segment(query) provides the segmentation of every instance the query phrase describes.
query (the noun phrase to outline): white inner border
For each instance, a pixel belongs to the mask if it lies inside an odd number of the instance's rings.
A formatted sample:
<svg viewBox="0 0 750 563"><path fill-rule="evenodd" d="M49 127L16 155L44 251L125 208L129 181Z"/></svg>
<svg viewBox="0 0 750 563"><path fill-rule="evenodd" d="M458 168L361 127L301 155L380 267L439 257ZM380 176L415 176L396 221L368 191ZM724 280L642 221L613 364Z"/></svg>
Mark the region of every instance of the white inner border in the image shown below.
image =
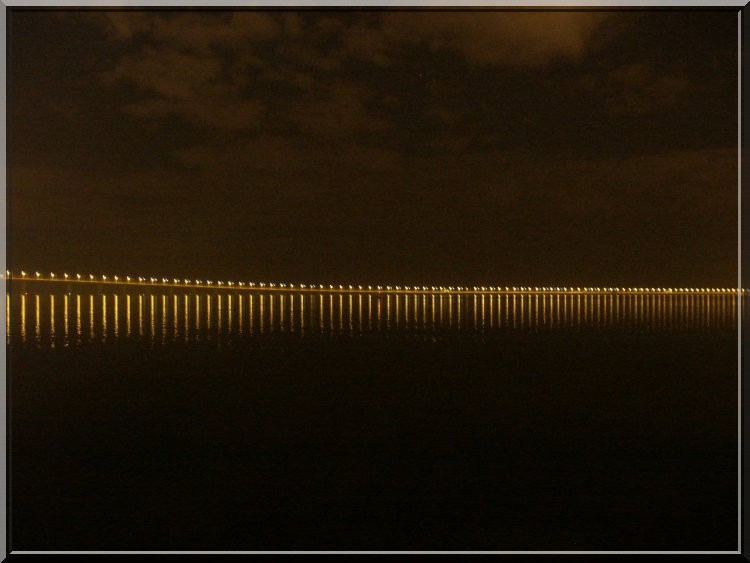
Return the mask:
<svg viewBox="0 0 750 563"><path fill-rule="evenodd" d="M574 6L562 0L474 0L470 2L459 2L455 0L390 0L354 2L350 0L267 0L255 2L238 0L233 1L171 0L76 0L0 0L0 44L7 55L6 20L6 7L164 7L377 7L384 8L401 6L470 8L475 7L563 7L567 8L600 7L744 7L744 0L723 0L720 5L707 0L662 0L657 2L645 0L578 0ZM737 551L11 551L13 555L54 554L255 554L366 554L370 553L399 554L419 553L434 554L625 554L741 554L742 526L741 385L742 353L742 296L737 299L738 313L738 364L738 546ZM738 263L737 289L742 289L741 238L742 234L741 181L741 89L741 63L742 11L738 13ZM1 57L0 66L3 82L0 86L0 115L5 126L0 134L0 147L4 149L0 155L0 167L4 173L1 180L3 203L7 203L7 137L6 88L7 72L6 57ZM7 491L3 486L0 498L0 554L7 554ZM7 427L0 441L0 479L5 480L7 473L6 445ZM3 205L1 242L3 242L0 257L3 263L7 261L6 233L7 225L7 208ZM3 391L7 386L6 349L0 355L3 373ZM3 425L7 420L6 394L0 391L0 409L3 415ZM3 299L0 309L4 313L5 303Z"/></svg>

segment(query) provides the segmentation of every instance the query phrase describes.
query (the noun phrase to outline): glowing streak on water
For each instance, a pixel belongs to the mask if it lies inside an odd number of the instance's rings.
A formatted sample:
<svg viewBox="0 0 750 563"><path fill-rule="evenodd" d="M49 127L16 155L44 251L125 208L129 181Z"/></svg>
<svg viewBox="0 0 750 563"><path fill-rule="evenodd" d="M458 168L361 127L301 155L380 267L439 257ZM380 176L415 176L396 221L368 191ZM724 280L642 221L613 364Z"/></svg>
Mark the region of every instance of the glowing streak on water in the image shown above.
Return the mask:
<svg viewBox="0 0 750 563"><path fill-rule="evenodd" d="M239 334L243 334L243 295L239 293L238 298L238 330Z"/></svg>
<svg viewBox="0 0 750 563"><path fill-rule="evenodd" d="M51 347L55 347L55 318L54 295L50 295L50 339Z"/></svg>
<svg viewBox="0 0 750 563"><path fill-rule="evenodd" d="M264 331L264 305L265 297L261 294L259 297L259 328L261 335Z"/></svg>
<svg viewBox="0 0 750 563"><path fill-rule="evenodd" d="M167 323L167 312L166 295L162 295L160 311L160 327L159 331L161 338L162 345L166 341Z"/></svg>
<svg viewBox="0 0 750 563"><path fill-rule="evenodd" d="M22 293L21 298L21 334L22 342L26 342L26 295Z"/></svg>
<svg viewBox="0 0 750 563"><path fill-rule="evenodd" d="M155 328L156 324L155 315L155 296L151 294L150 299L150 336L152 343L155 339L155 332L156 332Z"/></svg>
<svg viewBox="0 0 750 563"><path fill-rule="evenodd" d="M227 295L227 330L231 335L232 329L232 320L233 310L232 295Z"/></svg>
<svg viewBox="0 0 750 563"><path fill-rule="evenodd" d="M175 293L173 296L173 339L176 340L178 336L178 297Z"/></svg>
<svg viewBox="0 0 750 563"><path fill-rule="evenodd" d="M269 301L269 332L273 332L275 328L274 319L274 295L270 294L268 297Z"/></svg>
<svg viewBox="0 0 750 563"><path fill-rule="evenodd" d="M329 294L329 301L328 305L329 317L329 332L333 332L334 328L334 313L333 294Z"/></svg>
<svg viewBox="0 0 750 563"><path fill-rule="evenodd" d="M210 339L211 328L212 326L211 322L212 306L211 296L207 294L206 299L206 333Z"/></svg>
<svg viewBox="0 0 750 563"><path fill-rule="evenodd" d="M295 300L294 299L294 294L290 295L290 332L294 332L295 330L295 323L294 304Z"/></svg>
<svg viewBox="0 0 750 563"><path fill-rule="evenodd" d="M272 293L239 293L236 307L233 294L206 294L206 316L200 319L202 297L195 295L195 338L241 335L246 324L244 296L249 300L249 324L252 332L255 297L261 297L261 329L270 321L271 330L285 332L306 331L319 323L321 332L353 334L356 327L362 333L377 324L377 330L432 330L480 328L484 331L517 328L538 330L562 327L621 328L658 331L689 330L709 330L731 328L743 306L743 300L731 293L721 294L654 292L545 292L524 291L515 293L481 292L459 294L439 291L391 292L328 291L314 292L278 293L280 301L276 303ZM41 296L45 306L39 305L40 295L35 295L36 341L51 345L70 344L73 330L70 317L72 313L69 295L62 293L61 313L54 310L60 295ZM157 338L156 317L161 314L161 342L182 338L189 339L191 315L189 296L183 293L184 310L180 311L180 296L173 293L170 301L164 293L158 293L162 298L156 302L156 295L149 295L150 309L151 341ZM89 338L105 342L113 337L118 340L124 336L119 323L119 296L114 293L110 304L106 294L101 294L101 306L95 306L96 295L89 294ZM5 297L20 312L10 311L11 331L20 330L17 337L23 342L27 339L26 293L15 297L11 293ZM131 338L131 295L125 295L127 336ZM81 332L80 295L76 295L76 332L80 342ZM143 337L143 295L138 295L139 335ZM272 301L266 318L266 295ZM213 311L213 295L217 298L217 311ZM275 311L279 306L278 327ZM40 315L50 323L39 321ZM41 310L48 305L49 312Z"/></svg>
<svg viewBox="0 0 750 563"><path fill-rule="evenodd" d="M194 296L195 307L194 324L195 335L196 341L199 337L200 329L200 299L197 293Z"/></svg>
<svg viewBox="0 0 750 563"><path fill-rule="evenodd" d="M222 296L218 294L217 299L217 332L220 337L222 333Z"/></svg>
<svg viewBox="0 0 750 563"><path fill-rule="evenodd" d="M92 341L95 336L95 328L94 307L94 296L89 294L89 337Z"/></svg>
<svg viewBox="0 0 750 563"><path fill-rule="evenodd" d="M68 305L68 296L66 293L63 298L64 308L63 320L64 322L64 345L67 346L69 345L69 328L68 324L69 320Z"/></svg>
<svg viewBox="0 0 750 563"><path fill-rule="evenodd" d="M80 295L76 294L76 332L77 340L80 342L82 335L82 329L81 322L82 324L81 315L81 302Z"/></svg>
<svg viewBox="0 0 750 563"><path fill-rule="evenodd" d="M363 330L362 315L362 297L361 293L359 294L358 295L358 325L359 331L361 334Z"/></svg>

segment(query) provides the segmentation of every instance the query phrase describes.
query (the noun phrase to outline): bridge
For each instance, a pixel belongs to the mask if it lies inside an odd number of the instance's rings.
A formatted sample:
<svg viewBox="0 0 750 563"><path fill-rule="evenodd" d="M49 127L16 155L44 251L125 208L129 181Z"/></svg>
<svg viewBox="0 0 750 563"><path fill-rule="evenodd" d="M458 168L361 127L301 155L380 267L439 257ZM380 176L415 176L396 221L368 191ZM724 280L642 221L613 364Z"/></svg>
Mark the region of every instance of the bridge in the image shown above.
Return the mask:
<svg viewBox="0 0 750 563"><path fill-rule="evenodd" d="M38 283L51 284L78 284L103 288L119 287L152 289L157 288L189 290L216 290L236 292L261 291L265 293L300 293L429 294L540 294L549 295L563 294L578 295L582 294L667 295L746 295L746 288L667 287L598 287L520 286L449 286L397 285L307 284L252 282L225 280L209 280L154 276L133 276L55 273L28 272L22 271L15 273L7 270L5 275L0 274L0 279L5 279L20 289Z"/></svg>
<svg viewBox="0 0 750 563"><path fill-rule="evenodd" d="M28 272L16 273L8 271L1 277L6 280L6 334L18 336L21 342L68 343L109 338L134 337L158 340L199 338L223 335L230 337L268 332L357 334L392 330L431 334L443 330L481 331L610 328L633 330L738 330L740 320L747 311L744 288L542 287L303 284L134 276Z"/></svg>

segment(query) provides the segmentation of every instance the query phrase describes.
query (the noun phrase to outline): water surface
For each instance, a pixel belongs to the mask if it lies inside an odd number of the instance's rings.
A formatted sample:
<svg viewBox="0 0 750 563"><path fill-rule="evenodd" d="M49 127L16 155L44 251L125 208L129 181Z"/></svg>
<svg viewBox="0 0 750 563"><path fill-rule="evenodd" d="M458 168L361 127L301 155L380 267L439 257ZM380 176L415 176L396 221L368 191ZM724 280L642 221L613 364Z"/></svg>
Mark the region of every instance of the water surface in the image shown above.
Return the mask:
<svg viewBox="0 0 750 563"><path fill-rule="evenodd" d="M11 548L15 550L185 550L733 550L737 539L737 303L733 295L412 294L134 291L54 291L31 288L8 295L11 392Z"/></svg>

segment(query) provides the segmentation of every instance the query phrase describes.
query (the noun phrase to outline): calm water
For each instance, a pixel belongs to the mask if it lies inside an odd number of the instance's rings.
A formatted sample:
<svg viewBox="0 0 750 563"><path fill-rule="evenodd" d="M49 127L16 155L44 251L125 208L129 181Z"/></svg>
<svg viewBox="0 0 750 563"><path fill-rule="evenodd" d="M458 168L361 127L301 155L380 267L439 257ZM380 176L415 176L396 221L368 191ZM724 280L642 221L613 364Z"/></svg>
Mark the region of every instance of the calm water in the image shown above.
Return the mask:
<svg viewBox="0 0 750 563"><path fill-rule="evenodd" d="M140 549L269 550L734 550L737 536L737 304L732 295L617 295L503 294L470 295L315 293L132 291L50 291L50 287L7 295L11 394L12 550Z"/></svg>

